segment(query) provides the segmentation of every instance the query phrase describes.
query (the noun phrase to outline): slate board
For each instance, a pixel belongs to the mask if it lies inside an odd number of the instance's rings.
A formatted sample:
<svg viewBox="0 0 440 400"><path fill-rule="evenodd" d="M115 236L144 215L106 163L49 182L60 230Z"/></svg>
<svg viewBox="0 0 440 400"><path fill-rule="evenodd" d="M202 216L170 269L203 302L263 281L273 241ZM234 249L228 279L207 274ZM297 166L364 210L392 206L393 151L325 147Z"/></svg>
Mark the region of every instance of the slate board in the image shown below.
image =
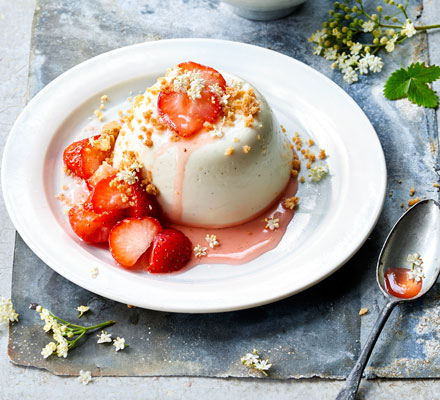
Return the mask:
<svg viewBox="0 0 440 400"><path fill-rule="evenodd" d="M35 256L17 234L13 271L12 296L21 320L10 328L9 355L15 364L44 368L59 375L76 375L80 369L91 370L94 375L139 376L182 376L240 377L255 376L240 364L239 357L255 348L272 361L271 377L280 379L318 377L339 379L347 375L384 301L375 283L375 266L380 249L389 230L403 211L399 204L407 201L409 188L414 186L421 197L438 199L438 193L431 184L438 180L436 172L439 168L437 125L434 111L417 108L404 100L392 103L385 101L381 93L386 76L401 63L428 59L426 35L418 35L395 52L392 59L385 55L386 66L381 74L362 78L352 87L342 81L340 74L329 69L328 62L313 55L307 39L324 19L330 2L323 0L309 1L294 14L284 19L268 22L252 22L234 15L228 6L213 0L144 1L138 0L58 1L40 0L34 19L29 91L32 96L62 72L91 57L112 49L142 41L181 37L206 37L241 41L273 49L298 59L324 73L345 89L358 103L373 123L384 149L388 170L388 196L378 224L363 247L343 268L321 283L303 293L273 304L249 310L219 314L187 315L136 309L102 298L76 286L54 272ZM440 288L436 288L424 301L396 309L390 319L372 357L367 377L440 377L440 309L437 305ZM108 331L125 338L130 347L116 355L113 348L96 344L93 337L72 352L67 359L41 359L40 350L51 338L43 333L38 315L26 307L34 301L69 319L76 320L75 306L88 304L93 311L83 317L82 322L92 324L109 319L119 322ZM367 307L370 313L360 319L358 312L361 307ZM411 10L412 17L420 13L420 1Z"/></svg>

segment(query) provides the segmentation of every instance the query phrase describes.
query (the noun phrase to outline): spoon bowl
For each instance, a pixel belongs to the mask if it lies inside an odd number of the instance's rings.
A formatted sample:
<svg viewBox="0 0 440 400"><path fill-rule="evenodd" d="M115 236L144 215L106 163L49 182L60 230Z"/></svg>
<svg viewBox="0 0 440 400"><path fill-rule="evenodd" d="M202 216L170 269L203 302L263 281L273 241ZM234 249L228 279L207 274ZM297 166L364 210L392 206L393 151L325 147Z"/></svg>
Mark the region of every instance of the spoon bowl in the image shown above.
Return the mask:
<svg viewBox="0 0 440 400"><path fill-rule="evenodd" d="M426 294L434 285L437 280L440 270L440 205L435 201L430 199L421 201L408 210L396 223L387 238L380 254L376 269L376 279L382 292L388 300L381 311L375 324L352 370L338 395L336 400L354 400L358 389L362 374L377 340L389 316L399 302L416 300ZM408 265L407 256L414 253L419 253L423 261L423 273L422 286L417 294L408 298L396 297L388 292L385 282L385 274L389 268L406 268Z"/></svg>
<svg viewBox="0 0 440 400"><path fill-rule="evenodd" d="M376 276L379 287L385 296L398 302L416 300L428 292L436 282L440 269L440 205L431 199L421 201L415 205L400 218L394 226L387 238L380 254L376 270ZM385 283L385 273L388 268L393 267L404 267L408 266L407 258L408 254L416 253L420 254L423 261L423 270L425 277L423 280L422 288L416 296L407 299L395 297L388 292Z"/></svg>

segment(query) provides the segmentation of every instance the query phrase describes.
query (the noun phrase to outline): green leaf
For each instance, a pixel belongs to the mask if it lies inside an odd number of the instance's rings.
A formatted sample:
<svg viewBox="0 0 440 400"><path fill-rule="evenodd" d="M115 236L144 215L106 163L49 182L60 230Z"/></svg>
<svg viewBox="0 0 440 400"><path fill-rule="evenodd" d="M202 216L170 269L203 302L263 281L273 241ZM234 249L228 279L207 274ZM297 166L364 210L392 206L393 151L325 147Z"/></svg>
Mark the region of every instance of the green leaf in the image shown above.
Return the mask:
<svg viewBox="0 0 440 400"><path fill-rule="evenodd" d="M388 79L384 88L384 96L391 100L406 98L413 103L423 107L434 108L438 106L438 96L426 83L431 83L440 78L440 67L435 65L427 66L423 63L413 63L407 69L403 68L395 71Z"/></svg>

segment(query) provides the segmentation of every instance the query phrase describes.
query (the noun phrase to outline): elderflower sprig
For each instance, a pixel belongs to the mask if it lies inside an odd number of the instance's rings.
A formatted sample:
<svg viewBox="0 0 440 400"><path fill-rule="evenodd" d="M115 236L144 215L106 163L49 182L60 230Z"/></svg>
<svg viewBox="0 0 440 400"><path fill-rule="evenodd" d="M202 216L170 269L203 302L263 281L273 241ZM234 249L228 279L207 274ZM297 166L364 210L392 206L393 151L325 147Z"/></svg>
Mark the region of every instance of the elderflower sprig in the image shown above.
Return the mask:
<svg viewBox="0 0 440 400"><path fill-rule="evenodd" d="M19 314L14 310L13 304L10 298L6 299L2 297L1 296L0 307L0 323L3 323L7 324L10 322L14 322L18 321Z"/></svg>
<svg viewBox="0 0 440 400"><path fill-rule="evenodd" d="M333 62L330 67L334 69L339 69L343 75L343 79L350 84L358 81L359 75L381 72L384 64L381 58L376 55L379 51L384 50L389 53L395 50L396 46L420 32L436 28L440 28L440 24L435 25L415 26L408 16L407 11L409 0L407 0L405 5L398 3L394 0L384 0L384 6L376 6L377 13L368 13L362 0L346 0L339 2L335 2L333 9L329 11L329 19L323 23L323 28L312 35L309 40L314 43L314 54ZM388 9L389 13L385 14L384 7Z"/></svg>
<svg viewBox="0 0 440 400"><path fill-rule="evenodd" d="M45 324L43 328L46 333L52 332L53 337L53 341L48 344L42 349L41 354L45 359L53 354L57 354L58 357L66 358L68 354L69 350L73 349L79 340L84 336L97 330L111 325L115 323L115 321L108 321L88 327L73 324L55 315L50 311L37 304L31 304L30 308L36 310Z"/></svg>
<svg viewBox="0 0 440 400"><path fill-rule="evenodd" d="M241 359L242 364L252 369L262 372L265 376L269 376L268 375L266 371L270 369L272 365L269 361L270 360L262 360L256 349L255 350L254 348L252 353L248 353L244 356Z"/></svg>
<svg viewBox="0 0 440 400"><path fill-rule="evenodd" d="M411 265L411 270L408 274L409 278L418 282L422 281L425 277L424 270L422 265L423 261L419 253L415 252L417 253L409 254L408 253L407 260Z"/></svg>

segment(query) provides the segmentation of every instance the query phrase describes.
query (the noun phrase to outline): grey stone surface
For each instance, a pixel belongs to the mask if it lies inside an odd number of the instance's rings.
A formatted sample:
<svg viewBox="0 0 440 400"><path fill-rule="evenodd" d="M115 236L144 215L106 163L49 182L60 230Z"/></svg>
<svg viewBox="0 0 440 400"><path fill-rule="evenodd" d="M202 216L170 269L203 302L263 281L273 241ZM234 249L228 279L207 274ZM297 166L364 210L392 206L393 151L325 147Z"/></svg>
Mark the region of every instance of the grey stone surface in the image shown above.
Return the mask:
<svg viewBox="0 0 440 400"><path fill-rule="evenodd" d="M199 378L195 379L179 378L101 378L94 381L90 386L84 387L72 379L61 379L31 368L19 368L8 364L4 353L0 353L0 398L66 398L88 397L125 398L148 398L155 399L176 398L195 399L207 394L213 399L228 398L253 398L257 397L274 398L323 399L334 398L341 383L328 381L304 380L286 382L266 380L251 381L230 379L224 380ZM26 80L28 61L28 45L30 34L30 23L34 5L32 1L23 1L19 3L0 3L0 45L4 50L0 58L0 72L4 78L0 91L1 101L7 107L2 107L2 147L6 136L15 118L26 99ZM405 380L394 381L376 380L362 383L359 398L386 399L410 398L415 399L438 399L438 382L434 380L411 381ZM9 287L13 241L13 229L1 203L1 237L0 290L2 295L9 294ZM375 318L375 309L382 302L375 287L366 283L362 288L361 304L370 306L370 314L362 319L362 338L366 335ZM432 306L432 298L422 310L415 310L416 326L425 320L429 321L431 338L438 338L438 325L435 318L437 307ZM402 126L409 117L409 113L416 117L417 108L402 101L390 104L386 111L394 111L396 118L394 128L400 129L398 116L404 116ZM425 9L422 16L423 21L437 22L440 18L439 5L435 0L425 1ZM439 62L439 33L431 33L429 43L431 62ZM373 94L374 99L379 99L381 82L370 86L366 85L368 92ZM389 203L407 199L406 190L409 186L404 182L406 186L402 191L400 200L388 199ZM5 349L6 337L3 333L0 337L0 345ZM403 319L407 319L408 315L405 310L400 310ZM332 74L323 64L322 71L327 74ZM421 339L416 333L411 342ZM404 130L401 134L411 136L412 133ZM421 360L425 355L419 352L417 359ZM378 350L386 353L386 346ZM369 274L365 272L362 276L371 276L371 270ZM380 102L382 107L387 103ZM40 57L40 63L45 57ZM368 253L373 248L367 248ZM424 186L421 180L420 187Z"/></svg>

